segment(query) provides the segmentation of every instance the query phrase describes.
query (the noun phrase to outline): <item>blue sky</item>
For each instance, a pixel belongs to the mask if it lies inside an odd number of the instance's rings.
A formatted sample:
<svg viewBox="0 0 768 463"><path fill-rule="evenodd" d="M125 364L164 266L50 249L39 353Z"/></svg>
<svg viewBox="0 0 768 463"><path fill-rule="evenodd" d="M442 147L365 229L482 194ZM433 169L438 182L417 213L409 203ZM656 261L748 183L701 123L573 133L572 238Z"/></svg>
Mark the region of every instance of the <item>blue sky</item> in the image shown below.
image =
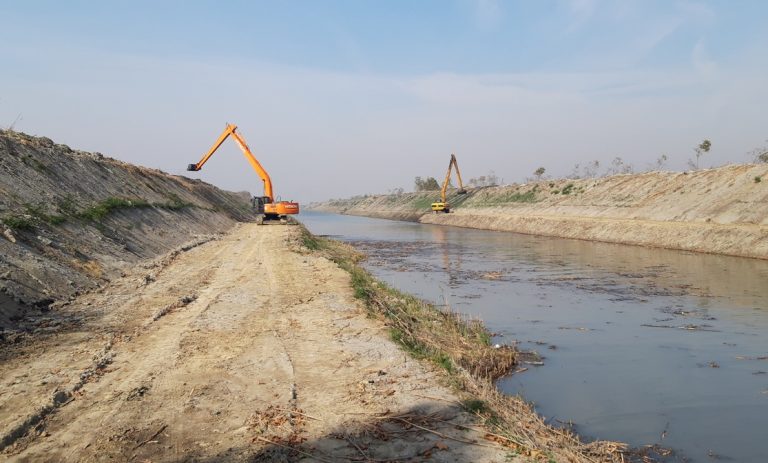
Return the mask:
<svg viewBox="0 0 768 463"><path fill-rule="evenodd" d="M641 170L666 153L671 169L683 169L697 142L709 137L714 145L703 165L748 161L747 152L768 140L768 31L768 1L699 1L563 0L539 1L448 0L444 1L332 1L230 2L54 1L0 2L2 54L0 60L0 126L49 137L79 149L96 150L123 160L178 173L201 156L228 121L237 123L283 196L305 201L411 187L414 175L441 177L451 151L456 152L465 177L482 176L492 170L507 182L521 181L541 165L553 176L568 175L575 164L598 159L604 166L617 155ZM231 143L196 176L226 188L259 193L259 182Z"/></svg>

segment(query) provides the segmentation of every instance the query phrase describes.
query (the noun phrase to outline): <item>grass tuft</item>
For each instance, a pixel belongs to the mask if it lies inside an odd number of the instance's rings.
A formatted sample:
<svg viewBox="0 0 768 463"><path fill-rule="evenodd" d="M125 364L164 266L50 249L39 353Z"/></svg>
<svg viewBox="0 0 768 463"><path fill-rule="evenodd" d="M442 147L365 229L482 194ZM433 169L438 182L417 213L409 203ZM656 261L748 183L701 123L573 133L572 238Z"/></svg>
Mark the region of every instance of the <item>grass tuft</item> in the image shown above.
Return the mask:
<svg viewBox="0 0 768 463"><path fill-rule="evenodd" d="M11 215L2 219L2 223L12 230L17 231L23 231L30 230L34 229L34 224L31 218L19 215Z"/></svg>
<svg viewBox="0 0 768 463"><path fill-rule="evenodd" d="M149 207L150 205L146 200L131 200L123 198L114 197L110 197L78 213L77 217L95 222L98 222L111 213L116 210L127 208L140 207Z"/></svg>

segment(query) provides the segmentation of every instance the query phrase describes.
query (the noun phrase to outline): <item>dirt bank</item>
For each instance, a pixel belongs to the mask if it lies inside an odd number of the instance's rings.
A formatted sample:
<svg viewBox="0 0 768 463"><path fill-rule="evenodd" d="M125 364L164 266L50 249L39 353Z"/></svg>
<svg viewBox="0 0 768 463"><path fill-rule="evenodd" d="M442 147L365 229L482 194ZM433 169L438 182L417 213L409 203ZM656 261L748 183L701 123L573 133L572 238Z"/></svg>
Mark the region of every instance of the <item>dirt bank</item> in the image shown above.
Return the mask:
<svg viewBox="0 0 768 463"><path fill-rule="evenodd" d="M543 181L527 184L471 189L467 195L450 195L449 202L454 207L451 214L431 214L428 204L436 199L437 193L433 192L358 197L346 200L334 200L311 205L315 210L357 215L541 235L638 245L768 259L768 165L735 165L686 173L654 172L589 179Z"/></svg>
<svg viewBox="0 0 768 463"><path fill-rule="evenodd" d="M61 308L49 334L41 333L36 343L4 350L0 369L0 428L1 458L13 461L294 461L307 457L307 461L511 461L511 450L486 438L475 417L464 410L434 368L412 359L388 339L387 327L370 317L353 298L349 274L319 255L298 251L300 227L243 225L221 238L125 271L101 290L80 297Z"/></svg>
<svg viewBox="0 0 768 463"><path fill-rule="evenodd" d="M78 151L44 138L11 131L0 131L0 339L4 330L28 331L40 328L26 323L26 316L45 313L53 302L65 300L109 281L140 260L154 257L190 241L204 241L231 228L237 221L252 220L248 195L226 192L206 183L124 163L99 154Z"/></svg>

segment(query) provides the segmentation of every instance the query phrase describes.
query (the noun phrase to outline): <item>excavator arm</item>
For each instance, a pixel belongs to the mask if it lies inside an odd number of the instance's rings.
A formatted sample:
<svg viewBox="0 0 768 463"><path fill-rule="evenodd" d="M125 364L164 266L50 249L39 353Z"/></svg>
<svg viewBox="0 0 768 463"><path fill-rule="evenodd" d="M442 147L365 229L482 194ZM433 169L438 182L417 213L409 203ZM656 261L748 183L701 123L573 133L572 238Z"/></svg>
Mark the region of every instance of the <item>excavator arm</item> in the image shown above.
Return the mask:
<svg viewBox="0 0 768 463"><path fill-rule="evenodd" d="M251 152L247 144L242 136L236 132L237 128L235 125L227 124L225 129L207 153L202 158L197 164L188 164L187 171L199 171L229 136L232 136L240 148L243 154L262 180L264 184L264 196L268 198L268 203L274 202L272 183L268 174Z"/></svg>
<svg viewBox="0 0 768 463"><path fill-rule="evenodd" d="M187 171L199 171L228 137L232 137L238 145L249 163L263 181L264 187L264 196L253 198L253 205L259 215L256 223L273 222L279 220L280 223L290 223L287 216L299 213L299 204L291 201L276 201L274 196L272 183L269 175L250 150L244 138L238 133L236 125L228 124L214 144L198 163L188 165Z"/></svg>
<svg viewBox="0 0 768 463"><path fill-rule="evenodd" d="M456 173L458 180L458 194L465 194L466 190L463 188L463 184L455 154L451 154L449 165L444 182L441 189L441 200L444 204L446 202L446 198L447 188L450 182L451 172L452 168L455 168Z"/></svg>
<svg viewBox="0 0 768 463"><path fill-rule="evenodd" d="M467 192L464 188L455 154L451 154L451 156L445 179L442 185L441 192L441 198L439 202L432 203L431 208L433 212L444 212L448 213L450 211L450 207L447 201L447 190L450 180L452 168L455 168L458 181L458 187L457 194L466 194Z"/></svg>
<svg viewBox="0 0 768 463"><path fill-rule="evenodd" d="M456 158L454 154L452 154L451 159L451 160L456 171L456 173L458 181L458 189L457 193L460 194L466 194L466 190L463 188L463 184L460 172Z"/></svg>

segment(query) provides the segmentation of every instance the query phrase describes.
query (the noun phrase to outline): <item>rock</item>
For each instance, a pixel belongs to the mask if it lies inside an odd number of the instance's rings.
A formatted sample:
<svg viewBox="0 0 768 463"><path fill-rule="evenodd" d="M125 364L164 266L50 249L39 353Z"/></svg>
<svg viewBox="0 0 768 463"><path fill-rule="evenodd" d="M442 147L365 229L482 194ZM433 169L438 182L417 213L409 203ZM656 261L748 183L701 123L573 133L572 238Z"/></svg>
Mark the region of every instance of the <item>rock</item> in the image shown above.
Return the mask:
<svg viewBox="0 0 768 463"><path fill-rule="evenodd" d="M3 236L11 242L14 243L16 243L16 239L11 230L7 228L5 228L3 232Z"/></svg>
<svg viewBox="0 0 768 463"><path fill-rule="evenodd" d="M64 144L54 144L55 148L68 154L73 153L73 150L68 145Z"/></svg>
<svg viewBox="0 0 768 463"><path fill-rule="evenodd" d="M36 238L43 244L46 246L50 246L52 244L52 240L49 239L38 235Z"/></svg>

